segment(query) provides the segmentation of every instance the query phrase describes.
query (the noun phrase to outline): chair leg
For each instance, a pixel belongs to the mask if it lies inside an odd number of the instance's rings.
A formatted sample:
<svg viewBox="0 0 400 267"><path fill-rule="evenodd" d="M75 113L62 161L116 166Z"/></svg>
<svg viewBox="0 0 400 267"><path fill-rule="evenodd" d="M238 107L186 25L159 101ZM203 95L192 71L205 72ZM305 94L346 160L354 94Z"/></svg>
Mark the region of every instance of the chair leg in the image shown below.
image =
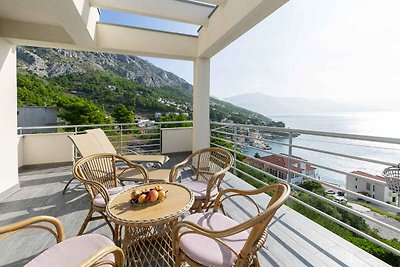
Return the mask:
<svg viewBox="0 0 400 267"><path fill-rule="evenodd" d="M261 266L259 262L259 260L257 254L253 256L253 262L251 266L258 267L260 267Z"/></svg>
<svg viewBox="0 0 400 267"><path fill-rule="evenodd" d="M78 236L83 234L83 233L92 217L92 216L94 212L94 211L91 207L80 229L78 233Z"/></svg>
<svg viewBox="0 0 400 267"><path fill-rule="evenodd" d="M71 183L75 178L76 177L72 177L67 183L64 188L62 192L63 196L65 194L68 188Z"/></svg>
<svg viewBox="0 0 400 267"><path fill-rule="evenodd" d="M176 255L175 262L175 266L177 267L181 267L182 263L182 260L180 255L178 255L180 254Z"/></svg>
<svg viewBox="0 0 400 267"><path fill-rule="evenodd" d="M99 212L101 215L105 220L111 230L113 237L114 242L117 238L116 228L114 228L106 215L107 214L102 213L104 212L99 211Z"/></svg>
<svg viewBox="0 0 400 267"><path fill-rule="evenodd" d="M204 207L205 212L207 212L211 209L209 208L213 208L214 204L214 200L212 200L208 203L204 203L204 205L205 209Z"/></svg>

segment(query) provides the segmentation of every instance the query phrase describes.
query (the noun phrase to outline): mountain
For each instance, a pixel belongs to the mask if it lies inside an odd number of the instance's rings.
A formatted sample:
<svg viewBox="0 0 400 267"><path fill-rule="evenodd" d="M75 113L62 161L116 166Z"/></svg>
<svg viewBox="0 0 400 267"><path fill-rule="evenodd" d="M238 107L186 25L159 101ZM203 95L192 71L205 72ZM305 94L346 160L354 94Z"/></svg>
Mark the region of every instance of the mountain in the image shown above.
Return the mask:
<svg viewBox="0 0 400 267"><path fill-rule="evenodd" d="M123 78L133 81L138 84L150 87L157 87L166 86L177 87L191 90L192 86L188 82L174 74L157 67L145 60L135 56L131 56L114 54L76 51L71 50L28 47L17 47L18 68L22 71L26 71L37 75L40 77L47 77L51 78L76 73L86 73L90 71L107 71L115 74Z"/></svg>
<svg viewBox="0 0 400 267"><path fill-rule="evenodd" d="M347 103L346 104L324 99L310 99L298 97L276 97L267 95L260 93L248 93L226 98L224 100L238 106L245 108L250 109L265 115L276 115L283 114L287 115L294 114L315 114L341 112L368 111L374 110L374 108L360 105L351 105Z"/></svg>
<svg viewBox="0 0 400 267"><path fill-rule="evenodd" d="M161 114L173 120L177 116L185 117L190 119L192 111L192 86L181 78L172 73L163 70L138 57L101 53L81 52L58 49L51 49L28 47L18 47L17 55L18 63L18 106L53 106L59 108L58 116L68 124L108 123L115 107L121 104L138 116L157 119ZM210 118L214 121L221 121L225 119L238 123L264 124L272 126L283 126L282 122L276 124L272 120L263 115L211 97L210 104Z"/></svg>

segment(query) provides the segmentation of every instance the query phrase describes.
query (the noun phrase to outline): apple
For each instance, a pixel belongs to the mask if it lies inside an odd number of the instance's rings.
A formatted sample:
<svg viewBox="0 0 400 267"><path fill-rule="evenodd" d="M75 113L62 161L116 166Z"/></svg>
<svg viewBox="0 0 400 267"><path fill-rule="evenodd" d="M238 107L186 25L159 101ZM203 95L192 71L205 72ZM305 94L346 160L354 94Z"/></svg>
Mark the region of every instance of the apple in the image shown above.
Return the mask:
<svg viewBox="0 0 400 267"><path fill-rule="evenodd" d="M149 200L150 202L154 202L158 199L159 195L158 191L153 189L153 190L150 191L148 195Z"/></svg>
<svg viewBox="0 0 400 267"><path fill-rule="evenodd" d="M163 189L163 187L161 185L157 185L153 188L158 191L164 190Z"/></svg>
<svg viewBox="0 0 400 267"><path fill-rule="evenodd" d="M146 202L146 196L147 198L146 194L141 194L138 198L138 203L142 203L141 204Z"/></svg>
<svg viewBox="0 0 400 267"><path fill-rule="evenodd" d="M166 191L162 190L158 192L158 199L161 201L166 198Z"/></svg>
<svg viewBox="0 0 400 267"><path fill-rule="evenodd" d="M151 192L150 191L150 189L146 188L148 187L145 187L142 192L145 193Z"/></svg>

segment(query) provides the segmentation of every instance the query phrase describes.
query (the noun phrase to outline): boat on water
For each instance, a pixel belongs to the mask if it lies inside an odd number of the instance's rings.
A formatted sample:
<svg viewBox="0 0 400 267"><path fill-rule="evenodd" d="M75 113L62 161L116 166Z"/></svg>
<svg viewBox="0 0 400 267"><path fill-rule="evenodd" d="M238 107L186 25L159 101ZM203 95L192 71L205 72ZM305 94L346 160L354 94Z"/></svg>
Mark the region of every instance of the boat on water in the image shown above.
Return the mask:
<svg viewBox="0 0 400 267"><path fill-rule="evenodd" d="M252 146L258 149L269 150L273 149L268 145L268 144L264 142L259 142L261 143L253 143Z"/></svg>

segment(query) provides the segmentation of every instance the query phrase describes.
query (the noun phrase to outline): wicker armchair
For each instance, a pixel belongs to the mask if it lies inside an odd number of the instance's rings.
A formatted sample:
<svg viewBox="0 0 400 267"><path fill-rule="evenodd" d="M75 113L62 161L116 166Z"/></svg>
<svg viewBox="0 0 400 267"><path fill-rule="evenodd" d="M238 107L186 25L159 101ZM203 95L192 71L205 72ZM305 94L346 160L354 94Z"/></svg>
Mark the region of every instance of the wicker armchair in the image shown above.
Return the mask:
<svg viewBox="0 0 400 267"><path fill-rule="evenodd" d="M203 210L207 210L212 207L215 198L221 190L220 185L226 173L231 167L234 160L230 152L224 149L212 147L214 148L207 148L196 151L180 163L176 164L171 170L169 178L170 182L175 182L180 173L181 169L189 165L193 170L195 175L190 179L185 179L181 182L192 191L195 197L195 201L190 211L191 212L200 212Z"/></svg>
<svg viewBox="0 0 400 267"><path fill-rule="evenodd" d="M25 266L30 267L53 266L66 267L75 266L84 267L105 265L119 267L124 267L124 253L119 247L115 246L111 240L101 235L95 234L91 234L75 237L65 240L63 227L60 221L54 217L44 216L38 216L23 220L13 224L0 227L0 241L14 233L27 228L35 228L47 230L56 238L57 244L43 252L32 260ZM54 226L55 230L51 227L43 224L48 223Z"/></svg>
<svg viewBox="0 0 400 267"><path fill-rule="evenodd" d="M112 196L129 187L127 186L119 186L119 176L123 175L126 171L136 170L141 174L144 183L148 183L149 179L146 169L142 166L131 162L122 156L106 153L97 154L82 158L76 162L73 169L73 173L76 178L84 184L90 198L90 209L79 231L78 235L82 235L88 223L93 220L104 219L110 228L113 234L114 240L117 241L119 236L117 231L113 228L105 213L106 206ZM127 167L123 169L117 167L117 162L123 162ZM92 217L94 212L97 212L101 215L97 217Z"/></svg>
<svg viewBox="0 0 400 267"><path fill-rule="evenodd" d="M119 155L105 134L102 129L93 129L91 130L87 130L85 134L72 135L68 136L82 157L87 157L91 155L102 153L106 153ZM160 166L168 161L170 157L163 155L124 155L123 157L130 162L138 164L142 164L146 162ZM168 181L169 169L146 169L150 180L159 181ZM124 174L120 175L120 181L135 182L143 180L140 172L133 170L122 173ZM71 180L70 180L63 190L65 192ZM123 162L119 162L119 167L124 166Z"/></svg>
<svg viewBox="0 0 400 267"><path fill-rule="evenodd" d="M176 266L181 266L181 262L187 262L191 266L260 266L257 256L257 252L265 243L268 233L268 226L274 215L288 197L290 192L290 187L286 184L275 184L262 188L249 191L244 191L236 189L227 189L219 193L215 201L213 212L191 214L175 226L173 233L173 248L176 259ZM242 196L250 200L256 207L258 215L240 224L226 216L225 212L218 213L222 202L235 196ZM257 204L250 196L268 192L274 192L267 206L265 211L261 212Z"/></svg>

